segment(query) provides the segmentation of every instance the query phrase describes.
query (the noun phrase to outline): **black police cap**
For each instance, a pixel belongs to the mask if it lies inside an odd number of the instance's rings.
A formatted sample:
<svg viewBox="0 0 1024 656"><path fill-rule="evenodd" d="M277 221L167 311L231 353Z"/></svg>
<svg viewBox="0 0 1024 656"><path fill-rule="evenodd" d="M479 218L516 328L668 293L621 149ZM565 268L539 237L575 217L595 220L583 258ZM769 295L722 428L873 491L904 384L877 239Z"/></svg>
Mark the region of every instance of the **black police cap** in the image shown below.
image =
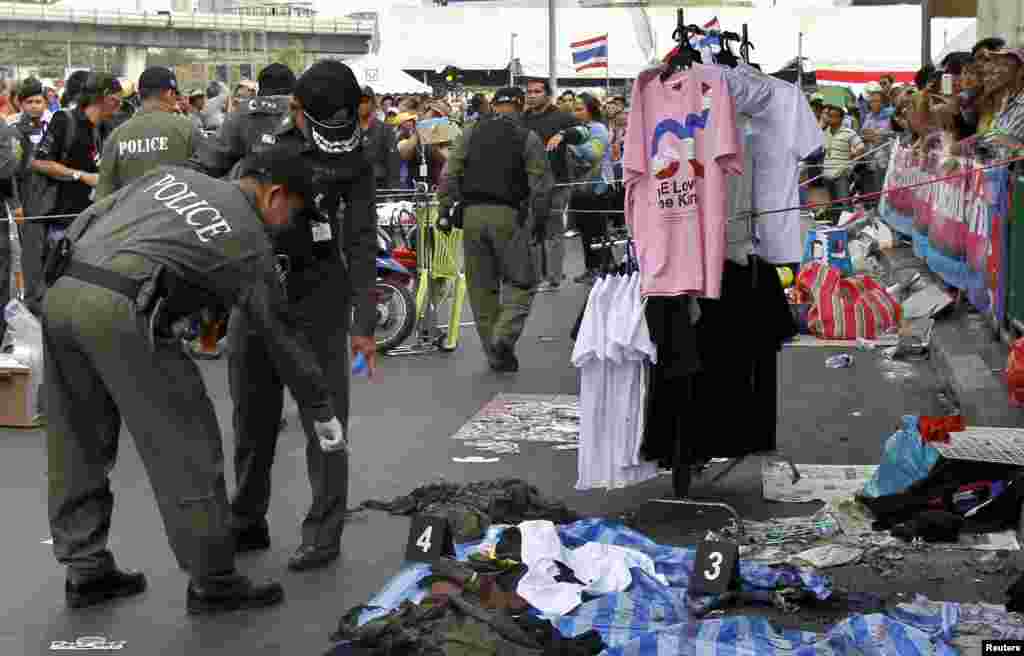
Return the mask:
<svg viewBox="0 0 1024 656"><path fill-rule="evenodd" d="M524 101L525 97L523 90L517 87L506 87L498 90L495 95L491 104L514 103L521 103Z"/></svg>
<svg viewBox="0 0 1024 656"><path fill-rule="evenodd" d="M175 75L170 69L160 66L154 66L146 69L141 75L139 79L139 89L140 93L144 91L156 91L171 90L178 91L178 83Z"/></svg>
<svg viewBox="0 0 1024 656"><path fill-rule="evenodd" d="M115 95L120 95L122 92L122 87L118 79L111 75L106 73L90 73L86 79L82 91L83 95L89 96L100 97Z"/></svg>
<svg viewBox="0 0 1024 656"><path fill-rule="evenodd" d="M312 203L313 189L312 185L313 173L312 167L303 155L301 147L290 144L279 144L249 155L240 165L239 178L254 177L266 183L283 185L289 193L300 195L308 206Z"/></svg>
<svg viewBox="0 0 1024 656"><path fill-rule="evenodd" d="M40 80L30 77L23 81L18 90L19 99L24 100L36 96L42 96L44 92L43 86Z"/></svg>
<svg viewBox="0 0 1024 656"><path fill-rule="evenodd" d="M279 95L290 95L294 90L296 82L296 77L292 70L285 64L275 62L270 64L260 71L257 80L259 87L258 93L262 96Z"/></svg>

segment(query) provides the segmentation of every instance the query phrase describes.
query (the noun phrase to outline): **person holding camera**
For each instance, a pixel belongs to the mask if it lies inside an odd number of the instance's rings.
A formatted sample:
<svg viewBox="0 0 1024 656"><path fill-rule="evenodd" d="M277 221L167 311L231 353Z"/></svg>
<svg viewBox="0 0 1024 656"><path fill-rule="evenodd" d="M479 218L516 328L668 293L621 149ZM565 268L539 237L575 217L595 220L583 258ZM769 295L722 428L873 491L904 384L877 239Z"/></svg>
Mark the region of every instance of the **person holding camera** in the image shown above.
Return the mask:
<svg viewBox="0 0 1024 656"><path fill-rule="evenodd" d="M611 169L610 134L603 122L603 114L599 99L588 93L582 93L577 97L574 114L577 120L589 130L589 139L583 143L569 148L576 171L571 177L590 183L574 186L570 206L570 215L575 214L573 224L578 227L583 248L586 271L573 279L576 283L593 284L606 255L591 249L590 245L604 235L608 228L608 195L610 188L608 181L612 178Z"/></svg>

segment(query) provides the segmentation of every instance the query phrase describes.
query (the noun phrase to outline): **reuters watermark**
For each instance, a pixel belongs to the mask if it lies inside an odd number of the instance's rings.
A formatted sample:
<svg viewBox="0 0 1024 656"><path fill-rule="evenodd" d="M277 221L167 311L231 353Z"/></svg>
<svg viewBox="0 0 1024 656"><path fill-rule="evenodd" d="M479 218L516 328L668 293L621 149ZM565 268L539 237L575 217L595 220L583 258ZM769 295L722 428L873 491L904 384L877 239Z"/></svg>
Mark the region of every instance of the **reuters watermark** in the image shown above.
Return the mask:
<svg viewBox="0 0 1024 656"><path fill-rule="evenodd" d="M78 638L72 642L66 641L52 641L49 647L50 651L118 651L124 649L127 641L113 641L101 636L87 636Z"/></svg>

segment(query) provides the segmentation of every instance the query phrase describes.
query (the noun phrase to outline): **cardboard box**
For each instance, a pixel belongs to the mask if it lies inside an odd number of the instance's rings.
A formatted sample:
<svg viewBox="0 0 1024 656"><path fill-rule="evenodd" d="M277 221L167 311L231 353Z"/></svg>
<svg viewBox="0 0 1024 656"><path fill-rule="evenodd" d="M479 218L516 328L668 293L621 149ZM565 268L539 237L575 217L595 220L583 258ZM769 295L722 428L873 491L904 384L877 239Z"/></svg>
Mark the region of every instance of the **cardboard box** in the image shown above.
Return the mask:
<svg viewBox="0 0 1024 656"><path fill-rule="evenodd" d="M433 145L451 142L456 134L449 120L445 118L432 119L422 120L417 123L417 129L421 142L425 145Z"/></svg>
<svg viewBox="0 0 1024 656"><path fill-rule="evenodd" d="M30 428L40 426L41 422L34 408L36 395L32 393L33 380L30 367L18 363L8 358L4 358L0 363L0 427L21 427Z"/></svg>

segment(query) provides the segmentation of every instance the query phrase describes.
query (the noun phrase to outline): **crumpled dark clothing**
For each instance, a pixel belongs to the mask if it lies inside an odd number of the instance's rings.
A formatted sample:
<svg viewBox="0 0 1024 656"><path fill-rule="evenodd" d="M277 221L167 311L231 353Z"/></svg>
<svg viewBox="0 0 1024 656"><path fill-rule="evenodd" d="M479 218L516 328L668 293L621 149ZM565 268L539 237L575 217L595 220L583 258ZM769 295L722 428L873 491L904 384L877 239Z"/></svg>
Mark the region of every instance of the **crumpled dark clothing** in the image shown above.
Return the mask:
<svg viewBox="0 0 1024 656"><path fill-rule="evenodd" d="M606 648L596 631L576 638L565 639L552 625L523 615L518 617L481 608L471 596L451 595L441 598L429 597L421 604L417 605L407 601L387 615L356 627L362 607L355 608L342 617L337 631L330 638L344 643L333 648L327 655L348 653L352 650L361 656L475 656L595 656Z"/></svg>
<svg viewBox="0 0 1024 656"><path fill-rule="evenodd" d="M1006 611L1013 612L1019 613L1024 612L1024 576L1022 576L1006 591L1009 599L1006 605Z"/></svg>
<svg viewBox="0 0 1024 656"><path fill-rule="evenodd" d="M952 513L941 511L925 511L918 516L891 529L891 534L908 542L920 537L926 542L957 542L964 523L964 518Z"/></svg>
<svg viewBox="0 0 1024 656"><path fill-rule="evenodd" d="M551 501L542 495L537 488L519 479L500 479L492 481L483 481L466 484L440 483L428 484L415 489L409 495L398 497L389 502L369 499L359 507L386 511L396 515L426 515L447 517L455 542L468 542L482 539L491 524L515 524L529 520L549 520L557 524L573 522L579 517L567 508L564 503Z"/></svg>
<svg viewBox="0 0 1024 656"><path fill-rule="evenodd" d="M599 632L593 629L573 638L565 638L550 621L525 614L516 620L520 628L542 645L544 650L544 656L588 656L601 653L606 647Z"/></svg>
<svg viewBox="0 0 1024 656"><path fill-rule="evenodd" d="M874 530L886 530L912 519L929 510L956 511L952 498L961 487L979 481L995 481L1006 480L1012 482L1006 490L965 522L961 532L972 533L997 531L1017 524L1020 506L1024 496L1024 467L1003 464L952 460L940 458L926 478L916 482L901 493L874 498L858 496L858 500L870 509L876 520Z"/></svg>

